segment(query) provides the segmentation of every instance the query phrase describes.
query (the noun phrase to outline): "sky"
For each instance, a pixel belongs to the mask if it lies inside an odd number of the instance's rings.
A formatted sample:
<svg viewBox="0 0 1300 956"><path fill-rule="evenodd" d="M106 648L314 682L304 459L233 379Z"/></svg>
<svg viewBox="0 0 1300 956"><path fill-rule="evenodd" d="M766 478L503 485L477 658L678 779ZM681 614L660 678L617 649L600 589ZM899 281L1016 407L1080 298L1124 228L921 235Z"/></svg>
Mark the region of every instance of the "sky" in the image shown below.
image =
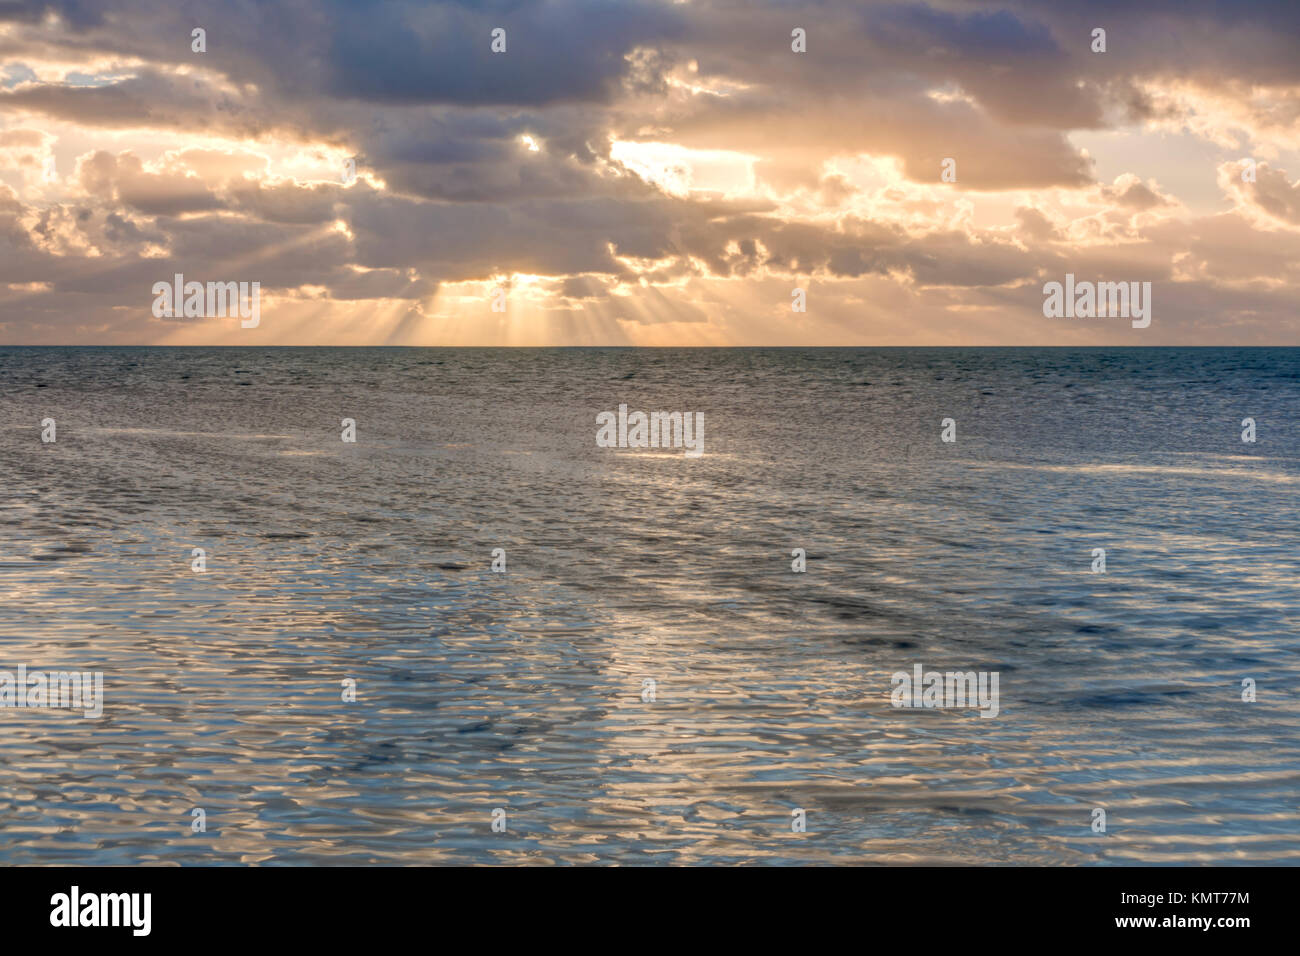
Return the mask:
<svg viewBox="0 0 1300 956"><path fill-rule="evenodd" d="M171 0L0 2L0 344L636 346L1300 345L1300 3L1187 0L844 2L549 0L542 2L190 2ZM1046 317L1044 285L1074 281L1150 283L1151 325L1136 329L1126 317ZM183 281L258 283L258 325L230 316L156 316L154 285Z"/></svg>

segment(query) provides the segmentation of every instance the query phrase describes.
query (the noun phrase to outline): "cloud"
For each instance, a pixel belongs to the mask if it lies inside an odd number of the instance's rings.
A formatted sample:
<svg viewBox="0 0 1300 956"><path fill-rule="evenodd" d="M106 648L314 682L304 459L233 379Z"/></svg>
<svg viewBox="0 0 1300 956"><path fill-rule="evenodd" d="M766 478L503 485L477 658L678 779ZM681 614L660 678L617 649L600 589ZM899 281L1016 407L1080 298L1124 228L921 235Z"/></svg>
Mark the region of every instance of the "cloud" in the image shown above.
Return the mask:
<svg viewBox="0 0 1300 956"><path fill-rule="evenodd" d="M1141 212L1156 208L1174 205L1174 200L1160 193L1157 186L1145 184L1140 178L1128 172L1118 177L1112 185L1103 185L1100 190L1102 196L1111 203L1122 208Z"/></svg>
<svg viewBox="0 0 1300 956"><path fill-rule="evenodd" d="M259 281L271 298L260 340L418 342L520 334L518 324L482 323L486 291L502 283L534 341L697 342L701 344L860 341L863 335L918 342L1118 341L1119 328L1046 326L1041 319L1041 282L1066 272L1158 282L1166 314L1143 341L1272 339L1297 344L1293 234L1300 221L1300 188L1283 170L1300 160L1300 10L1286 2L1231 6L1200 0L1075 5L1011 0L791 5L744 0L480 2L275 2L222 7L129 0L113 4L31 3L0 7L0 289L10 341L239 341L237 325L161 329L148 311L150 285L177 272L203 279ZM1145 148L1188 136L1204 151L1151 170ZM794 324L787 313L792 284L812 283L814 306ZM1242 155L1258 159L1256 182L1240 181ZM190 50L192 27L207 29L207 53ZM1091 52L1091 30L1106 27L1107 52ZM793 27L807 31L807 53L791 51ZM506 53L491 52L491 30L506 30ZM945 159L954 161L955 182L940 178ZM363 307L382 320L358 322Z"/></svg>
<svg viewBox="0 0 1300 956"><path fill-rule="evenodd" d="M1262 221L1270 225L1282 224L1300 227L1300 182L1291 183L1284 170L1270 168L1268 163L1259 163L1254 170L1255 182L1243 180L1244 163L1226 163L1219 168L1220 183L1244 211L1262 214ZM1255 220L1260 221L1261 217L1257 215Z"/></svg>

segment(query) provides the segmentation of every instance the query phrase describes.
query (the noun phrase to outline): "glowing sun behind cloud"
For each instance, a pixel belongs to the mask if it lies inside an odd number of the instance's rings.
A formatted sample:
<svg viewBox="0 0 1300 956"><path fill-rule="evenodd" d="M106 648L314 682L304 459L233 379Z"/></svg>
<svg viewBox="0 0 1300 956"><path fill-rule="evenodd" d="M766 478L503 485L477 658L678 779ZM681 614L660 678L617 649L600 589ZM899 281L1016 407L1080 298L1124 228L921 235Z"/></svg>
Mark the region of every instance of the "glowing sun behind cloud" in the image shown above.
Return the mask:
<svg viewBox="0 0 1300 956"><path fill-rule="evenodd" d="M344 8L235 7L195 53L186 11L144 2L0 20L0 333L6 342L202 342L240 344L1133 344L1115 325L1052 322L1041 315L1043 284L1066 274L1152 282L1160 311L1141 344L1296 343L1300 265L1300 78L1292 55L1300 16L1190 7L1177 19L1135 7L1106 11L1109 34L1126 38L1099 57L1070 10L1038 4L818 4L803 54L791 49L789 7L725 1L697 5L630 0L595 15L577 0L514 11L508 55L463 39L492 29L490 12L456 3L393 4L371 19ZM179 272L202 281L259 281L266 307L257 330L218 320L164 324L149 314L151 284ZM807 312L791 310L793 289L806 291ZM505 288L506 312L493 312L494 290ZM292 18L293 31L270 29L276 15ZM1240 44L1215 45L1226 28Z"/></svg>

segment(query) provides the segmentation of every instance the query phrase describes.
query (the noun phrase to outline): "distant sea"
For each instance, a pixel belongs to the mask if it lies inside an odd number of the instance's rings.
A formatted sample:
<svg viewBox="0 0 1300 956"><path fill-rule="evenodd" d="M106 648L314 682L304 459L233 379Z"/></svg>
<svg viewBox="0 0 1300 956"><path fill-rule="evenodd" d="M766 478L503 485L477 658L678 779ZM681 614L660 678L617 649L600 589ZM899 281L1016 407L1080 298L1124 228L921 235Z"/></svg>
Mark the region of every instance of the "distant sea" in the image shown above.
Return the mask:
<svg viewBox="0 0 1300 956"><path fill-rule="evenodd" d="M1296 864L1300 851L1300 349L437 349L0 347L0 669L103 671L103 715L0 707L0 862L8 864L517 864ZM705 453L597 447L596 415L619 408L703 413ZM892 706L891 674L929 670L1000 674L1000 712ZM1243 418L1255 419L1257 442L1242 442ZM342 419L355 420L356 443L341 441ZM956 442L940 441L943 419L953 419ZM45 418L56 421L56 441L41 442Z"/></svg>

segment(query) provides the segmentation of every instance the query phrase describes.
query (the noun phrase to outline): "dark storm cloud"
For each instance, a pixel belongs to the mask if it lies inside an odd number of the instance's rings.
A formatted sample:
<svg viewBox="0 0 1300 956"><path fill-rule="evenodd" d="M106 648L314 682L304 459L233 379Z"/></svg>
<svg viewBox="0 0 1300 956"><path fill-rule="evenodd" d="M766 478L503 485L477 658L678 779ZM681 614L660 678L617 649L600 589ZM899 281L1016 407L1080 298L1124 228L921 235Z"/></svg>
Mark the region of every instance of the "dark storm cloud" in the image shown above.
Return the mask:
<svg viewBox="0 0 1300 956"><path fill-rule="evenodd" d="M50 13L55 13L66 22L79 29L96 26L102 22L106 4L90 0L54 0L54 2L28 2L28 0L0 0L0 23L9 22L36 23L41 21Z"/></svg>
<svg viewBox="0 0 1300 956"><path fill-rule="evenodd" d="M616 4L597 0L548 0L539 3L505 2L431 4L368 2L334 4L325 63L328 95L386 103L440 103L466 105L539 105L565 101L604 101L629 67L623 57L636 46L669 42L685 30L684 13L668 5L627 0ZM506 53L491 52L491 31L498 28L506 30Z"/></svg>

